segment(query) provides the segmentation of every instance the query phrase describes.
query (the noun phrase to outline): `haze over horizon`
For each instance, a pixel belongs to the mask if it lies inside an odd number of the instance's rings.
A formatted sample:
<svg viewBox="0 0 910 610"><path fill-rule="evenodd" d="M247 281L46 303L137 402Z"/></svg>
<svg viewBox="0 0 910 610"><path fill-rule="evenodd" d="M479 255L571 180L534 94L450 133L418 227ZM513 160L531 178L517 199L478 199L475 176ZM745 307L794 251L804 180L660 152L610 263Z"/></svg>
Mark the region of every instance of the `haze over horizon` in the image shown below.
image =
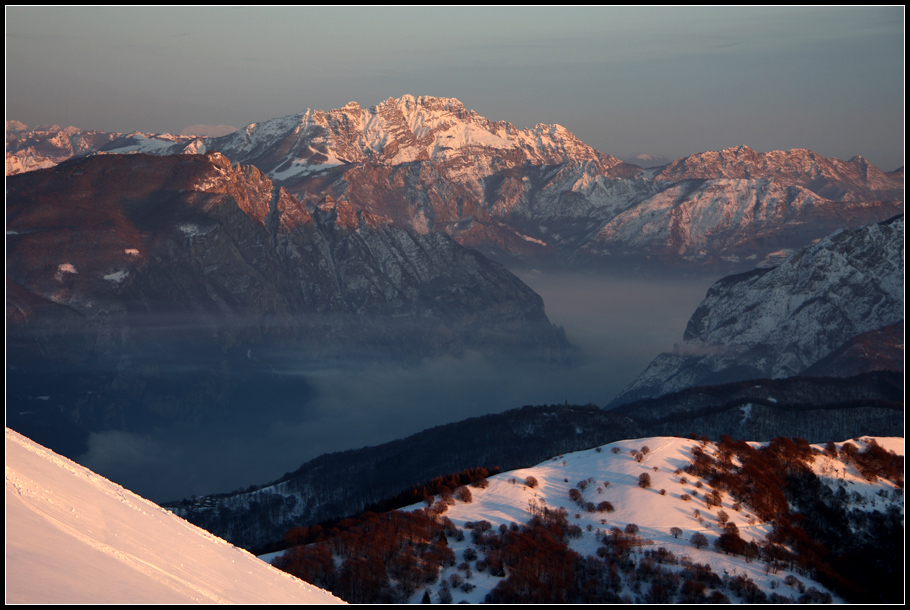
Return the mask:
<svg viewBox="0 0 910 610"><path fill-rule="evenodd" d="M681 7L550 7L542 8L356 7L221 7L19 7L6 7L7 120L111 131L178 132L191 125L244 125L311 109L330 110L353 100L366 107L406 94L454 97L487 119L508 121L522 128L557 122L600 151L621 157L644 153L674 157L745 144L758 151L808 148L826 156L847 159L859 154L886 172L903 166L904 110L903 7Z"/></svg>

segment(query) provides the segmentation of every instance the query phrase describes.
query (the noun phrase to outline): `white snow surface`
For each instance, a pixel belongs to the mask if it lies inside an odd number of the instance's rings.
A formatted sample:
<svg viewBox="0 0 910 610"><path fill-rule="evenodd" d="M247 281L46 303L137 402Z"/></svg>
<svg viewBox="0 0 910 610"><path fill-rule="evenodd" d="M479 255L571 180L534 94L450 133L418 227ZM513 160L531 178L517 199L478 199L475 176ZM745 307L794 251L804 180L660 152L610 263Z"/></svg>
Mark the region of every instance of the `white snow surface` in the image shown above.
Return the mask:
<svg viewBox="0 0 910 610"><path fill-rule="evenodd" d="M693 475L675 473L692 462L692 450L700 441L673 437L656 437L615 442L601 447L556 457L532 467L490 476L487 489L471 488L472 502L457 501L443 514L461 529L468 522L489 521L496 530L501 524L526 523L530 518L529 505L568 510L570 523L582 528L582 538L568 541L571 548L583 556L596 554L598 533L633 523L639 526L638 536L645 541L640 551L664 547L678 557L688 557L691 561L710 565L715 574L745 575L766 592L797 598L800 593L783 582L785 578L796 573L783 569L776 573L766 573L766 564L760 561L746 562L744 558L715 551L712 543L723 532L717 523L717 513L722 509L738 527L742 539L761 543L772 528L744 506L740 511L732 509L733 501L725 494L722 507L706 508L704 493L710 486ZM854 507L884 510L888 501L882 497L883 489L893 500L895 485L886 481L869 482L853 466L847 466L840 460L818 454L811 468L831 487L844 486L854 499ZM483 603L485 597L501 580L485 572L473 574L470 581L476 588L468 592L452 586L453 602ZM569 498L569 491L582 481L587 482L582 494L583 502L609 501L615 508L614 512L587 512ZM904 438L876 436L875 441L886 450L904 455ZM464 549L472 546L470 532L466 531L465 541L457 542L450 538L449 545L461 564ZM697 532L704 533L710 544L697 550L689 539ZM870 436L837 443L838 449L848 441L863 451ZM651 488L643 489L637 484L642 473L650 474ZM798 579L825 593L826 587L799 574ZM650 448L641 462L636 461L630 451ZM440 582L459 570L450 566L440 572ZM424 588L411 595L410 603L420 603ZM536 478L539 484L532 489L524 483L528 476ZM669 532L672 527L679 527L684 532L677 539ZM427 506L422 503L401 510L416 510ZM708 454L714 453L714 444L704 447ZM686 501L680 497L688 493L693 499ZM903 494L897 501L903 512ZM696 508L701 512L700 520L693 515ZM833 596L835 602L843 603L843 599ZM430 586L434 594L439 586Z"/></svg>
<svg viewBox="0 0 910 610"><path fill-rule="evenodd" d="M194 526L171 513L7 428L6 433L6 603L172 603L319 604L344 602L327 592L279 571L246 552Z"/></svg>

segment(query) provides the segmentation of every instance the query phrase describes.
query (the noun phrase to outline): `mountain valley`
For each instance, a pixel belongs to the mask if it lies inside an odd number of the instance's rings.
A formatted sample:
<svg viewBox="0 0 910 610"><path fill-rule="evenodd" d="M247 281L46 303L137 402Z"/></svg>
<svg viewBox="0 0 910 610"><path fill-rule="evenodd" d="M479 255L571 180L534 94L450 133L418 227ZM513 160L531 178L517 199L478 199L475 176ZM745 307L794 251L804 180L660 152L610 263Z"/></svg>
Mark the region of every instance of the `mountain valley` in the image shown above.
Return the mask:
<svg viewBox="0 0 910 610"><path fill-rule="evenodd" d="M142 495L231 544L257 552L310 543L279 561L287 571L326 564L325 538L301 534L314 527L350 533L358 515L407 508L429 537L463 555L465 537L488 539L482 566L441 568L438 586L405 586L404 572L377 584L378 598L366 598L356 584L370 570L341 556L349 538L336 538L320 586L344 583L347 601L535 601L591 602L852 601L853 590L831 576L832 564L805 558L792 513L760 516L760 508L735 509L727 470L700 473L705 485L724 489L745 544L768 545L768 556L705 550L689 538L695 530L724 536L723 525L690 516L686 499L656 491L682 485L680 472L703 446L720 465L741 467L759 452L797 451L821 483L787 460L777 478L796 508L805 489L862 490L831 523L893 523L903 480L868 478L856 453L882 457L871 437L902 450L904 427L904 168L885 173L858 155L844 162L804 149L760 153L744 145L641 165L593 149L562 126L539 124L529 130L484 118L454 99L405 95L365 108L357 103L262 121L219 137L99 132L7 122L7 426ZM599 576L597 593L564 587L573 597L523 597L503 584L516 569L489 570L512 543L577 522L581 544L562 539L552 553ZM605 517L564 500L574 479L623 478L617 514ZM421 493L431 481L487 473L491 482L452 501L452 492ZM638 488L638 446L648 442L655 489ZM676 517L696 520L683 542L668 530ZM618 533L608 527L636 523L647 531ZM691 566L714 560L714 578Z"/></svg>

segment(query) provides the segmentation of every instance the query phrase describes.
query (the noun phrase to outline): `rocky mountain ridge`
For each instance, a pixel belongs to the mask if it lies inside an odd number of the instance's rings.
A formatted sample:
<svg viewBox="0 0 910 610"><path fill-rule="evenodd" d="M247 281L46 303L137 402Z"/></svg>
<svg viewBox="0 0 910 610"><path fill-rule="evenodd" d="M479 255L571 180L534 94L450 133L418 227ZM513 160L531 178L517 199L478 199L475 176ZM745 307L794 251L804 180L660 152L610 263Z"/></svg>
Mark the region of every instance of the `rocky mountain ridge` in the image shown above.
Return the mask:
<svg viewBox="0 0 910 610"><path fill-rule="evenodd" d="M839 228L881 221L903 211L903 171L883 173L858 156L848 161L828 159L806 149L760 153L743 146L689 156L662 167L645 169L592 149L560 125L537 125L531 130L487 120L454 99L404 95L365 109L355 102L329 112L314 110L252 124L226 137L182 140L166 147L159 141L131 139L120 148L106 146L108 153L148 150L157 154L219 150L235 163L252 164L311 207L328 195L357 209L387 216L395 225L421 233L446 232L460 243L499 255L604 263L632 259L703 265L744 265L757 262L777 251L798 248ZM17 154L8 134L8 155Z"/></svg>
<svg viewBox="0 0 910 610"><path fill-rule="evenodd" d="M211 144L230 157L246 157L279 180L286 181L337 165L371 163L392 166L422 161L445 164L451 168L467 167L476 163L475 157L498 168L525 165L556 165L569 161L597 161L606 169L621 163L618 159L601 153L586 145L561 126L537 124L533 129L521 130L504 121L492 122L469 110L458 100L451 98L417 97L406 95L399 99L391 98L366 110L354 101L331 111L308 110L301 114L250 125ZM279 140L283 143L280 156L274 157Z"/></svg>
<svg viewBox="0 0 910 610"><path fill-rule="evenodd" d="M895 341L894 326L903 322L904 217L900 216L855 230L843 229L810 246L801 249L777 267L728 276L714 284L689 321L683 340L672 352L661 354L612 404L658 395L697 385L761 377L782 378L808 372L834 354L847 349L862 336L872 342L876 333L885 341ZM891 357L883 366L903 366Z"/></svg>
<svg viewBox="0 0 910 610"><path fill-rule="evenodd" d="M197 138L170 134L144 134L139 132L123 133L81 129L73 126L48 125L28 126L16 120L6 120L6 175L10 176L51 167L70 159L102 153L113 150L118 153L139 152L153 153L168 150L177 143L189 152Z"/></svg>
<svg viewBox="0 0 910 610"><path fill-rule="evenodd" d="M903 179L903 169L888 173L883 172L858 155L846 161L826 158L808 149L797 149L759 153L746 146L737 146L718 151L710 151L681 158L660 169L655 176L665 180L703 179L744 179L777 178L799 185L821 196L834 201L900 199L904 196L902 185L893 179Z"/></svg>
<svg viewBox="0 0 910 610"><path fill-rule="evenodd" d="M415 316L433 321L477 304L468 314L476 323L506 333L526 316L539 322L545 319L541 299L500 266L454 244L446 235L417 236L395 228L383 217L355 209L328 196L311 212L254 167L231 164L221 153L204 156L154 157L142 156L95 158L70 163L49 172L9 181L7 211L8 281L90 318L95 312L150 313L158 306L161 293L174 297L167 303L187 313L272 316L293 315ZM167 272L170 286L155 284L154 275ZM517 311L508 311L504 299L522 303ZM66 239L66 248L52 248Z"/></svg>
<svg viewBox="0 0 910 610"><path fill-rule="evenodd" d="M73 160L48 169L7 178L7 311L10 414L75 426L80 429L139 429L161 419L206 419L236 403L303 401L308 391L305 379L286 380L278 375L286 364L365 355L410 362L442 354L458 356L468 350L555 362L566 360L571 351L562 331L548 321L541 298L502 266L458 244L444 234L417 235L395 227L386 219L328 197L311 211L253 166L232 165L220 152L204 155L106 155ZM54 405L44 405L32 397L44 394L52 376L56 381Z"/></svg>

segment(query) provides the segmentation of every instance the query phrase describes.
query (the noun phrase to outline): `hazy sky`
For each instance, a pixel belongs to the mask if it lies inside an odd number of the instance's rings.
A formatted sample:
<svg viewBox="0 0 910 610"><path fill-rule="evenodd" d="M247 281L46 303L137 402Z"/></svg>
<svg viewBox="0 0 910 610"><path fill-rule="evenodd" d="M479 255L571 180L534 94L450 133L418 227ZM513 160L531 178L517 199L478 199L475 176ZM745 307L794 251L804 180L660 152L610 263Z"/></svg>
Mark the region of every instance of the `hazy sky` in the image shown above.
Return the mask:
<svg viewBox="0 0 910 610"><path fill-rule="evenodd" d="M6 116L30 124L52 123L112 131L178 132L191 124L245 124L313 109L329 110L354 100L366 107L405 94L455 97L483 116L529 128L537 123L560 123L593 147L616 156L642 152L675 156L745 144L760 151L801 147L844 159L860 153L885 171L903 165L904 122L904 7L652 8L579 7L521 8L312 8L6 7Z"/></svg>

